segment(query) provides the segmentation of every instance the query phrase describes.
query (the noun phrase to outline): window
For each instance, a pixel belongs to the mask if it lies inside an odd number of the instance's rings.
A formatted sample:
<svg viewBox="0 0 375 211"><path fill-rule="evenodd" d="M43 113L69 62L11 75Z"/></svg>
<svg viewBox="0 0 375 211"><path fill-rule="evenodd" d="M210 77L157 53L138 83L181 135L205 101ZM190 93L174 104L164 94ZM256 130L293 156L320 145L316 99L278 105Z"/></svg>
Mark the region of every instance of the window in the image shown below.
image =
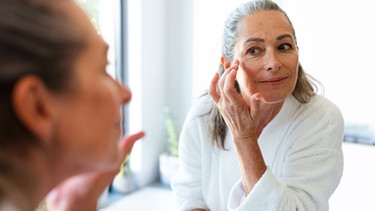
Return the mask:
<svg viewBox="0 0 375 211"><path fill-rule="evenodd" d="M96 28L98 32L103 38L109 46L108 56L109 64L107 68L108 73L113 77L121 80L121 76L123 75L120 71L121 67L119 63L120 53L120 49L121 45L119 45L121 40L119 38L119 27L118 29L120 19L119 15L119 0L77 0L77 1L89 15L91 20L93 24Z"/></svg>
<svg viewBox="0 0 375 211"><path fill-rule="evenodd" d="M124 33L126 25L121 24L126 22L126 17L123 16L122 12L123 8L126 8L126 1L116 0L76 0L88 14L93 24L96 28L98 32L103 38L109 46L108 54L108 58L109 64L107 67L107 71L113 78L122 82L123 84L128 85L128 83L126 80L128 75L127 70L127 57L124 45L128 44L126 43L126 37ZM128 106L126 106L122 109L123 116L122 128L124 133L129 130L127 123L128 121Z"/></svg>
<svg viewBox="0 0 375 211"><path fill-rule="evenodd" d="M127 84L126 81L127 72L125 66L126 61L125 54L123 46L124 44L125 36L123 36L122 20L122 16L121 11L123 5L122 1L118 0L76 0L88 14L93 24L96 28L98 32L103 38L109 46L108 55L108 59L109 63L107 67L107 71L111 76L117 80L121 81L123 84ZM123 123L123 129L125 130L126 126L124 118Z"/></svg>
<svg viewBox="0 0 375 211"><path fill-rule="evenodd" d="M163 55L164 43L163 16L165 4L160 4L160 2L152 2L148 4L143 4L138 0L77 0L90 15L99 32L110 46L109 59L111 64L107 69L109 73L129 87L132 92L132 99L129 105L125 106L124 111L124 121L123 128L127 135L141 130L145 130L147 135L145 139L150 139L151 143L143 144L146 140L136 143L132 151L130 159L130 167L136 177L134 187L138 188L151 183L158 178L157 159L163 148L163 141L164 127L158 121L162 114L162 110L164 106L164 98L162 93L164 92L164 61ZM146 31L156 28L154 31ZM153 77L146 77L143 75L148 75ZM147 47L148 50L142 50Z"/></svg>

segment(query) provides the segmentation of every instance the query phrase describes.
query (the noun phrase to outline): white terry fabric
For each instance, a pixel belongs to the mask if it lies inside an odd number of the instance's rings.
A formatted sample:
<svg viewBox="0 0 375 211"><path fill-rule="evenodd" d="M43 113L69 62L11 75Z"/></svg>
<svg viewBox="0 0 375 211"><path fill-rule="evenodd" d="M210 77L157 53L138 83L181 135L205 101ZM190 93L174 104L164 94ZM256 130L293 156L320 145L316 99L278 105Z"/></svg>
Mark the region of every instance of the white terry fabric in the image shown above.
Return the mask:
<svg viewBox="0 0 375 211"><path fill-rule="evenodd" d="M328 210L328 200L339 184L343 171L343 161L342 146L344 125L341 113L335 105L323 97L318 95L313 97L309 103L301 104L292 95L286 99L282 108L275 118L266 126L258 140L267 167L266 171L248 195L244 194L236 152L231 136L228 131L226 139L226 151L213 147L206 133L207 116L201 116L209 111L211 101L209 96L201 98L190 110L185 121L180 137L179 155L180 161L180 169L173 179L171 185L180 210L190 210L194 208L201 208L213 211L235 210L258 211L266 210L273 211L295 210L306 211Z"/></svg>

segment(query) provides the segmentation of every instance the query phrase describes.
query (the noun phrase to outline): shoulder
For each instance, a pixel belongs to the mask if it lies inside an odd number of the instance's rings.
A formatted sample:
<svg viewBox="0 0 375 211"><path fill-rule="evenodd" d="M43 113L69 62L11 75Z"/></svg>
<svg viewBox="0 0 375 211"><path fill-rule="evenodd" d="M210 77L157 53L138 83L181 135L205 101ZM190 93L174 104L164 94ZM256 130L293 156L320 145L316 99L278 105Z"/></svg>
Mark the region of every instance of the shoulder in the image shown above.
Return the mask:
<svg viewBox="0 0 375 211"><path fill-rule="evenodd" d="M331 101L325 97L321 95L316 95L312 97L308 103L301 103L297 101L294 97L289 98L288 100L289 100L288 104L294 108L292 112L296 114L295 117L300 116L298 117L304 118L311 117L324 118L328 118L339 119L339 120L343 119L342 114L338 106Z"/></svg>
<svg viewBox="0 0 375 211"><path fill-rule="evenodd" d="M315 109L318 109L324 111L331 111L340 112L338 106L328 99L321 95L316 95L311 98L311 107Z"/></svg>
<svg viewBox="0 0 375 211"><path fill-rule="evenodd" d="M310 102L306 103L301 103L296 100L296 109L294 114L290 115L291 125L301 132L304 133L321 134L325 136L333 136L333 134L338 134L338 140L340 140L343 133L344 124L344 120L341 112L338 106L328 99L320 95L316 95L311 98Z"/></svg>
<svg viewBox="0 0 375 211"><path fill-rule="evenodd" d="M301 103L292 96L285 101L282 109L267 127L268 133L275 137L286 137L287 142L294 146L299 146L294 149L302 149L314 146L319 150L322 147L338 150L340 149L343 137L344 121L339 108L332 102L323 96L319 95L314 95L308 103ZM282 142L287 146L289 146L286 142Z"/></svg>
<svg viewBox="0 0 375 211"><path fill-rule="evenodd" d="M193 118L198 116L204 116L209 113L214 105L214 104L210 96L208 95L203 95L196 100L191 107L188 113L188 117Z"/></svg>
<svg viewBox="0 0 375 211"><path fill-rule="evenodd" d="M319 95L314 95L308 103L302 103L297 100L292 96L288 97L285 101L282 109L272 122L272 127L274 130L278 128L285 131L291 135L296 136L303 136L307 134L325 134L327 135L332 134L333 130L334 132L340 135L343 133L344 124L344 120L340 110L337 105L336 105L328 99L323 96Z"/></svg>
<svg viewBox="0 0 375 211"><path fill-rule="evenodd" d="M199 141L197 140L208 138L207 135L207 124L209 120L210 115L210 111L211 111L214 104L209 95L205 95L196 100L191 107L184 121L180 136L184 139L188 137L189 137L189 140L193 139L194 140Z"/></svg>

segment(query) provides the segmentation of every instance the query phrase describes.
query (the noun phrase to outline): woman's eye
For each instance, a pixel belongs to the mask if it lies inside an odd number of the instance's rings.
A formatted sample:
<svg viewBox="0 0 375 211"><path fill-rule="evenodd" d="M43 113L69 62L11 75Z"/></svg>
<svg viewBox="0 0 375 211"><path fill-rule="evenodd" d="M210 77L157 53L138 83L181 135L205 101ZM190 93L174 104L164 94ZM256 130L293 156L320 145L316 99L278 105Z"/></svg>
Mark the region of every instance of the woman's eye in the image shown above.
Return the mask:
<svg viewBox="0 0 375 211"><path fill-rule="evenodd" d="M279 50L284 51L291 49L292 49L292 46L290 44L286 43L282 44L278 47Z"/></svg>
<svg viewBox="0 0 375 211"><path fill-rule="evenodd" d="M248 54L255 55L259 54L261 51L259 48L252 47L254 48L249 48L247 51Z"/></svg>

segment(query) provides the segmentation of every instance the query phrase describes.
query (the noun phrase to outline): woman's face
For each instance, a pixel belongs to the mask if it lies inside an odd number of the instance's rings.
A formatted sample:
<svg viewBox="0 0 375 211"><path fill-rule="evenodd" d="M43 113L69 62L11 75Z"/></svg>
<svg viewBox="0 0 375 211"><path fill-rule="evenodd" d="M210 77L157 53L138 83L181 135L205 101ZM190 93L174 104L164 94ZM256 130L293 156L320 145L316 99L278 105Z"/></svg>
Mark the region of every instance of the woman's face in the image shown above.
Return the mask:
<svg viewBox="0 0 375 211"><path fill-rule="evenodd" d="M112 78L106 71L108 46L95 30L85 13L72 1L65 4L68 17L73 18L75 24L78 24L83 33L87 46L80 54L75 62L73 79L74 83L72 91L62 96L56 96L59 116L54 129L56 130L55 137L57 148L63 163L70 166L73 170L84 171L100 168L117 159L117 144L121 134L121 121L120 110L121 106L130 101L131 97L130 91Z"/></svg>
<svg viewBox="0 0 375 211"><path fill-rule="evenodd" d="M298 49L293 34L292 28L288 20L282 13L275 11L259 11L244 18L239 24L239 35L234 50L235 59L240 60L240 66L237 74L237 78L243 97L247 98L256 93L260 93L262 101L268 103L274 103L283 101L287 96L291 94L295 87L298 74Z"/></svg>

